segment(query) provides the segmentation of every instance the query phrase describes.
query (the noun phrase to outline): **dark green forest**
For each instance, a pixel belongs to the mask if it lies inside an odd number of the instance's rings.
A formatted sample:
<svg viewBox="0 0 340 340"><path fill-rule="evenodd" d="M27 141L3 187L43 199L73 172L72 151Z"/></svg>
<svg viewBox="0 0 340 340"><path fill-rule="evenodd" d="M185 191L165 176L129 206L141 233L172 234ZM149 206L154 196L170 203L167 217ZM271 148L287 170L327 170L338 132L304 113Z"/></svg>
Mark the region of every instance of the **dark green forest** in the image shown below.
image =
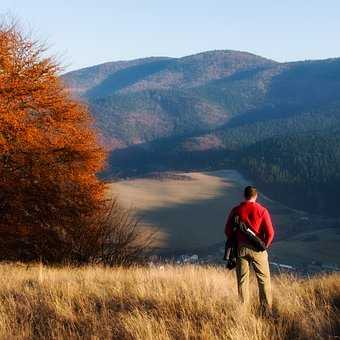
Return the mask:
<svg viewBox="0 0 340 340"><path fill-rule="evenodd" d="M340 134L338 128L325 132L313 132L302 134L292 134L280 137L274 137L258 142L243 150L239 155L238 162L245 173L267 193L272 197L293 207L302 209L317 213L326 213L332 216L339 216L340 180Z"/></svg>

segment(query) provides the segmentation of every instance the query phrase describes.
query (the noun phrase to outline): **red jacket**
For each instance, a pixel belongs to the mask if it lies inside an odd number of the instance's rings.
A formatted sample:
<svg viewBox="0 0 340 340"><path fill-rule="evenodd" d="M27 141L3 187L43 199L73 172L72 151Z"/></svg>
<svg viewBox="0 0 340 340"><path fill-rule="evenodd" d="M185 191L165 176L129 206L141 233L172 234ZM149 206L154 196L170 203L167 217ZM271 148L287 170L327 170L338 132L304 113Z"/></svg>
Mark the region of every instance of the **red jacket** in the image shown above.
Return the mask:
<svg viewBox="0 0 340 340"><path fill-rule="evenodd" d="M236 214L238 214L242 220L250 225L257 236L261 238L265 243L268 248L273 240L274 234L274 229L272 223L271 218L267 209L258 203L254 202L244 201L237 206L232 209L227 220L225 227L225 233L228 239L232 236L233 228L232 224L233 216ZM249 244L247 236L237 230L237 241L238 245L243 244Z"/></svg>

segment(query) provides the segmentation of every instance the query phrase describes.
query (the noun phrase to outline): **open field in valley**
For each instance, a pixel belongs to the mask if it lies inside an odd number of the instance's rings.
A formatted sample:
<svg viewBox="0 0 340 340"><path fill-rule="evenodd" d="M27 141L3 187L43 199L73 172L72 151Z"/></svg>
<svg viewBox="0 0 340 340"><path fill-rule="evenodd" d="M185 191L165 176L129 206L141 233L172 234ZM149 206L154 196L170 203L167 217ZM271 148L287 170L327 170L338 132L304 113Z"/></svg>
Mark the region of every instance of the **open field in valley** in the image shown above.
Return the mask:
<svg viewBox="0 0 340 340"><path fill-rule="evenodd" d="M326 264L331 264L340 266L340 228L329 228L325 229L317 230L299 234L291 237L289 239L275 242L270 252L273 257L278 256L283 263L291 263L294 258L294 264L301 264L311 262L311 257L314 261Z"/></svg>
<svg viewBox="0 0 340 340"><path fill-rule="evenodd" d="M224 239L223 231L226 217L231 208L241 201L243 189L248 183L239 173L233 170L223 170L203 173L198 172L181 174L186 176L188 180L167 178L163 179L142 178L119 181L111 184L110 189L112 193L117 194L123 205L135 209L138 215L142 217L144 222L160 229L164 236L163 247L174 249L189 249L209 246ZM261 195L260 201L272 210L274 222L281 223L297 213Z"/></svg>
<svg viewBox="0 0 340 340"><path fill-rule="evenodd" d="M223 230L227 214L233 206L237 205L242 199L243 188L250 183L235 170L221 170L219 171L183 173L171 173L164 177L128 179L115 182L110 185L110 192L117 195L124 206L135 209L136 214L148 225L159 229L161 233L161 250L188 253L223 242L224 238ZM325 218L315 216L289 208L260 194L259 201L270 210L276 230L276 241L273 245L272 254L285 262L297 264L304 261L311 261L310 254L314 252L315 259L321 259L327 262L337 262L333 259L340 258L339 247L334 247L334 234L326 243L322 230L327 229L335 232L339 229L328 229L333 224ZM290 239L293 236L316 231L320 231L318 238L305 242L303 237Z"/></svg>
<svg viewBox="0 0 340 340"><path fill-rule="evenodd" d="M188 180L166 179L162 180L156 179L135 179L113 183L111 188L113 192L118 194L119 198L124 205L136 209L138 215L142 216L144 222L160 229L164 239L163 247L173 249L188 249L210 245L220 241L223 237L223 228L227 212L240 198L240 187L241 177L237 177L237 173L217 172L212 174L204 173L186 173Z"/></svg>

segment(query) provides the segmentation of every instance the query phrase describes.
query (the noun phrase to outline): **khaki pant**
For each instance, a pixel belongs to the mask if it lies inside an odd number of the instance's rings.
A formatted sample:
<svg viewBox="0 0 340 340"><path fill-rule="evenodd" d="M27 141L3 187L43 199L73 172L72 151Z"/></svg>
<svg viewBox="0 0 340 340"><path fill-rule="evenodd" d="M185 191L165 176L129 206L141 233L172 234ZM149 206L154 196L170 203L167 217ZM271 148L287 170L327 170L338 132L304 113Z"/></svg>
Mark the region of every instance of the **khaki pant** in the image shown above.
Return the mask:
<svg viewBox="0 0 340 340"><path fill-rule="evenodd" d="M262 307L267 307L271 308L272 302L272 296L271 287L269 266L268 259L268 255L267 251L256 251L252 246L248 245L241 245L238 251L238 255L236 270L237 276L239 297L244 304L248 304L249 300L249 278L250 270L249 266L251 263L255 272L258 284L259 293L260 301Z"/></svg>

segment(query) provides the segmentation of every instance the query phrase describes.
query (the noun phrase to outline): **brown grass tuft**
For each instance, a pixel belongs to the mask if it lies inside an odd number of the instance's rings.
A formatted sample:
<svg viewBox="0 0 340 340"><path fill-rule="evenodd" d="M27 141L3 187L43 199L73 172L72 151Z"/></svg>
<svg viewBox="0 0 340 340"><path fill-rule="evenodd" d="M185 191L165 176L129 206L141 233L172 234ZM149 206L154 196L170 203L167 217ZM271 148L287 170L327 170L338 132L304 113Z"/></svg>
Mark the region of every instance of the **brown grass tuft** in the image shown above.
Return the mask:
<svg viewBox="0 0 340 340"><path fill-rule="evenodd" d="M278 276L273 279L274 289L274 312L272 317L264 317L259 314L255 282L252 283L253 302L249 310L242 309L237 299L234 274L220 268L192 266L183 267L145 268L113 269L98 267L72 268L57 268L3 264L0 268L0 338L41 339L99 338L132 339L301 339L331 338L340 335L340 276L335 274L303 280L288 276Z"/></svg>

